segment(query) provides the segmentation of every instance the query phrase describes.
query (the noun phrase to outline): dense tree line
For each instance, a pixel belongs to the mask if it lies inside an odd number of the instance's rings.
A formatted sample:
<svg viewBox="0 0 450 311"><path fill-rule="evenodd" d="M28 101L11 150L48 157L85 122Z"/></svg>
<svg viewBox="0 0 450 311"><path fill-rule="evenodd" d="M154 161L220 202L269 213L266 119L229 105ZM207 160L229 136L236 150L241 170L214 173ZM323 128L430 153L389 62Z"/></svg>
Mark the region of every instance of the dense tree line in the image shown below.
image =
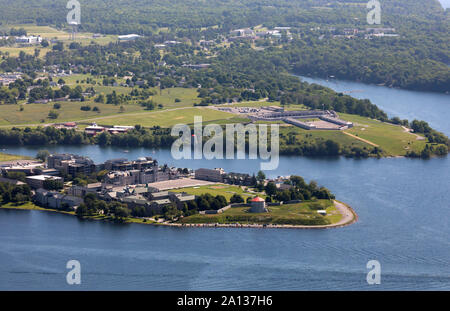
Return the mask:
<svg viewBox="0 0 450 311"><path fill-rule="evenodd" d="M6 204L10 203L21 204L31 201L31 190L29 186L25 184L26 185L15 185L8 183L4 182L0 182L0 205Z"/></svg>
<svg viewBox="0 0 450 311"><path fill-rule="evenodd" d="M306 0L290 1L286 0L266 1L243 0L226 2L215 0L200 3L195 0L182 1L152 0L126 1L113 0L108 2L93 0L83 4L83 22L80 30L109 34L137 33L151 37L155 43L180 38L193 42L202 38L216 39L233 29L258 25L269 27L284 25L293 27L294 39L292 43L283 42L283 48L262 52L268 57L274 56L280 59L279 65L304 74L323 76L335 75L336 77L405 88L446 92L449 84L449 41L441 39L448 35L448 12L443 11L437 0L424 2L420 0L383 0L383 27L395 27L401 36L397 39L383 38L368 40L359 37L348 40L334 40L332 34L346 28L367 28L365 0L351 1L362 5L346 5L346 1ZM32 23L63 27L67 11L65 0L43 0L37 5L24 0L18 0L11 3L5 0L0 0L0 6L9 9L0 11L0 20L11 23ZM42 68L43 62L35 57L18 61L8 56L0 66L5 70L19 67L26 71L32 68ZM115 61L122 63L126 57L133 63L132 53L117 53L115 57L107 60L98 53L97 60L111 76L120 71ZM78 64L84 61L82 57L64 57L64 63L60 57L69 53L56 44L46 60L46 64L61 63L66 67L69 63ZM188 58L177 57L193 48L185 44L164 55L164 60L170 65L180 66L186 60L194 61L197 57L192 52ZM142 61L150 55L159 59L159 54L153 49L148 49L148 53L142 54ZM164 76L161 80L166 87L170 87L176 79ZM242 98L257 98L258 92L243 91ZM71 51L91 50L74 44L69 47ZM140 62L139 66L143 66L142 72L149 72L147 63ZM88 64L94 65L95 55L90 55ZM8 32L18 33L22 31L15 29ZM319 24L321 31L314 30Z"/></svg>

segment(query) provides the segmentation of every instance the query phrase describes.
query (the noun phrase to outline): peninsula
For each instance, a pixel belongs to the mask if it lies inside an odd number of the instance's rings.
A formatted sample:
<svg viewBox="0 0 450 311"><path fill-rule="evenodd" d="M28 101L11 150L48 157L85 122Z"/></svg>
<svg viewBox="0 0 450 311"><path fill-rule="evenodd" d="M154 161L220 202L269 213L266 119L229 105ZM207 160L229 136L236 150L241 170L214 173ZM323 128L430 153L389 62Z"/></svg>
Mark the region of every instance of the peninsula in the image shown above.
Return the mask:
<svg viewBox="0 0 450 311"><path fill-rule="evenodd" d="M0 208L53 211L76 216L82 219L91 219L125 223L136 223L183 227L231 227L274 228L328 228L348 225L357 221L357 215L349 206L336 200L334 195L325 187L320 187L313 181L306 183L301 176L292 176L269 178L261 171L257 174L229 173L221 169L210 169L202 168L194 171L187 168L177 168L160 165L156 159L145 157L132 161L125 159L113 159L97 165L87 157L70 154L47 154L40 152L39 157L46 161L31 159L16 159L0 162Z"/></svg>

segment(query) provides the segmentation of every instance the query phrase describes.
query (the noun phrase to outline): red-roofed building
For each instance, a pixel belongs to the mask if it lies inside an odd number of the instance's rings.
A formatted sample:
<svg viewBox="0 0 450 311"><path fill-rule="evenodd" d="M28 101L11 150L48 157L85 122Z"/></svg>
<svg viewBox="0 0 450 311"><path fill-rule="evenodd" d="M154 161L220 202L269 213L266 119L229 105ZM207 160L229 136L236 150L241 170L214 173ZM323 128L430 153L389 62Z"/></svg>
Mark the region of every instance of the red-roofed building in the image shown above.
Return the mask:
<svg viewBox="0 0 450 311"><path fill-rule="evenodd" d="M64 126L67 128L76 128L77 126L78 125L74 122L66 122L68 123L64 123Z"/></svg>
<svg viewBox="0 0 450 311"><path fill-rule="evenodd" d="M252 202L265 202L265 200L259 197L255 197L255 198L250 201Z"/></svg>
<svg viewBox="0 0 450 311"><path fill-rule="evenodd" d="M250 201L251 208L250 208L249 212L254 213L264 213L268 212L268 211L265 206L265 200L259 197L256 197Z"/></svg>

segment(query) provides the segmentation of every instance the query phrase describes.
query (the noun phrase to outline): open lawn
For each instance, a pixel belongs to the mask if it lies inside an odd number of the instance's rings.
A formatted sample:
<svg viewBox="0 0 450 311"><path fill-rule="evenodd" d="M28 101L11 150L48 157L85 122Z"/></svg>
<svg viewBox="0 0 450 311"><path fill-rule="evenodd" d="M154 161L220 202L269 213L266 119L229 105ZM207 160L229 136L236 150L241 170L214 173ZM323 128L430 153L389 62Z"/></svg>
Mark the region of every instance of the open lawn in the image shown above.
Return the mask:
<svg viewBox="0 0 450 311"><path fill-rule="evenodd" d="M1 52L6 55L8 55L12 57L18 57L21 51L29 55L34 55L36 49L40 50L39 57L39 58L43 59L47 53L47 52L51 50L49 47L45 48L39 45L39 46L16 47L5 46L1 47L0 48L0 52Z"/></svg>
<svg viewBox="0 0 450 311"><path fill-rule="evenodd" d="M341 131L336 131L314 130L307 130L303 129L293 126L286 127L280 128L280 135L285 135L283 136L288 137L290 133L294 133L296 137L297 141L314 141L318 139L328 140L329 139L334 141L338 143L342 146L351 146L358 147L362 148L368 145L358 140L346 135Z"/></svg>
<svg viewBox="0 0 450 311"><path fill-rule="evenodd" d="M337 223L342 217L334 206L331 201L325 200L320 200L316 202L304 202L296 204L289 204L277 206L268 206L269 213L248 213L248 206L230 208L221 214L215 214L203 215L199 214L183 218L180 222L185 223L213 223L228 224L232 223L249 224L267 224L290 225L324 225ZM313 208L314 204L320 204L322 209L327 210L327 216L322 216L318 214L316 209Z"/></svg>
<svg viewBox="0 0 450 311"><path fill-rule="evenodd" d="M0 162L5 161L9 161L23 159L27 159L28 157L17 155L13 155L4 153L0 153Z"/></svg>
<svg viewBox="0 0 450 311"><path fill-rule="evenodd" d="M354 127L345 131L351 134L378 145L391 156L405 155L407 151L413 150L420 153L423 149L427 141L426 139L421 140L415 135L405 131L402 127L359 116L346 114L339 114L342 119L350 121L354 123Z"/></svg>
<svg viewBox="0 0 450 311"><path fill-rule="evenodd" d="M100 119L92 119L88 121L94 121L100 124L104 124L108 125L112 124L117 125L134 125L138 124L147 127L159 126L164 127L171 127L177 124L194 124L194 116L202 116L204 122L216 120L221 120L233 118L236 115L205 108L177 108L172 110L164 110L145 112L118 115L109 117L103 117Z"/></svg>
<svg viewBox="0 0 450 311"><path fill-rule="evenodd" d="M222 195L229 201L231 197L235 194L241 195L245 201L249 197L253 197L257 195L257 194L246 191L242 188L238 186L219 184L213 185L194 187L170 190L176 192L185 192L189 194L196 195L200 195L208 193L214 196ZM258 196L265 198L265 196L259 193Z"/></svg>
<svg viewBox="0 0 450 311"><path fill-rule="evenodd" d="M20 105L0 105L0 126L27 124L35 125L38 124L54 123L68 121L76 121L95 118L111 115L116 116L122 116L128 113L140 111L144 112L143 108L136 104L124 105L125 112L121 114L119 106L85 102L59 102L61 109L53 109L54 101L47 104L23 104L22 106L24 110L20 111ZM87 111L82 111L80 108L87 105L93 107L95 106L99 108L101 112ZM58 119L48 119L48 112L53 110L59 113Z"/></svg>
<svg viewBox="0 0 450 311"><path fill-rule="evenodd" d="M189 88L169 88L167 89L163 89L161 93L160 93L159 89L154 89L157 93L156 95L152 96L152 98L156 104L162 104L165 108L188 107L192 107L194 103L199 103L200 99L198 98L198 94L197 89ZM181 102L175 102L175 99L179 99Z"/></svg>
<svg viewBox="0 0 450 311"><path fill-rule="evenodd" d="M14 28L18 29L23 28L27 31L27 35L33 35L37 36L39 35L44 39L49 41L55 39L63 42L66 47L72 42L75 42L70 39L71 33L71 29L59 30L49 26L39 26L27 24L22 25L6 25L0 26L0 30L10 31L8 29ZM51 49L51 45L45 49L41 45L29 46L21 46L17 45L10 47L0 47L0 52L7 53L11 56L17 57L21 51L25 52L27 54L33 54L36 48L40 49L40 58L43 58ZM92 33L81 32L77 34L75 41L83 45L88 45L94 42L100 45L105 45L118 40L116 35L107 35L96 38L94 38Z"/></svg>

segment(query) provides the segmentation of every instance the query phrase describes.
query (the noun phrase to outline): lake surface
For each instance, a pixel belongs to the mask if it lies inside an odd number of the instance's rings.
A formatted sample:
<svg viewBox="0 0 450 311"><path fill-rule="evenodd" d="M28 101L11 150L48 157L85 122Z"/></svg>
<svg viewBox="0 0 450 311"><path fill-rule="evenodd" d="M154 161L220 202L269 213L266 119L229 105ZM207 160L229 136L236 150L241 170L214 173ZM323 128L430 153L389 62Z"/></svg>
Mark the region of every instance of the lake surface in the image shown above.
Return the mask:
<svg viewBox="0 0 450 311"><path fill-rule="evenodd" d="M46 290L50 289L139 290L392 290L450 290L450 162L449 157L428 160L398 159L372 159L360 160L340 158L330 159L282 157L278 171L266 172L270 176L297 174L330 188L339 199L351 205L359 215L359 222L344 228L320 230L201 228L164 228L141 225L117 225L91 221L82 221L70 216L36 211L14 211L0 210L0 290L13 289ZM180 167L222 167L228 171L255 173L259 170L259 162L252 160L174 161L167 150L156 151L140 148L125 153L122 149L93 146L72 147L52 146L45 149L56 152L72 152L87 155L97 162L112 158L124 157L134 159L140 156L153 156L163 163ZM376 95L386 98L396 106L391 109L399 116L418 115L429 113L428 103L435 103L435 94L426 94L376 87L376 92L368 92L374 87L355 83L353 90L360 90L383 109L388 110L390 103L378 103ZM66 285L66 262L73 259L80 261L82 270L82 283L79 287ZM381 264L381 285L368 285L366 281L368 260L378 260ZM433 120L421 117L449 135L448 121L437 114ZM7 152L34 156L39 148L9 147ZM438 101L437 108L448 114L448 102ZM411 102L417 96L419 102L426 100L427 106Z"/></svg>
<svg viewBox="0 0 450 311"><path fill-rule="evenodd" d="M338 92L344 93L356 98L363 99L370 99L372 103L376 105L387 113L391 117L397 116L403 119L407 119L412 122L415 119L426 121L435 129L450 135L450 95L437 93L425 92L416 92L359 83L355 82L330 79L329 80L300 76L301 79L310 83L316 83L330 88Z"/></svg>

